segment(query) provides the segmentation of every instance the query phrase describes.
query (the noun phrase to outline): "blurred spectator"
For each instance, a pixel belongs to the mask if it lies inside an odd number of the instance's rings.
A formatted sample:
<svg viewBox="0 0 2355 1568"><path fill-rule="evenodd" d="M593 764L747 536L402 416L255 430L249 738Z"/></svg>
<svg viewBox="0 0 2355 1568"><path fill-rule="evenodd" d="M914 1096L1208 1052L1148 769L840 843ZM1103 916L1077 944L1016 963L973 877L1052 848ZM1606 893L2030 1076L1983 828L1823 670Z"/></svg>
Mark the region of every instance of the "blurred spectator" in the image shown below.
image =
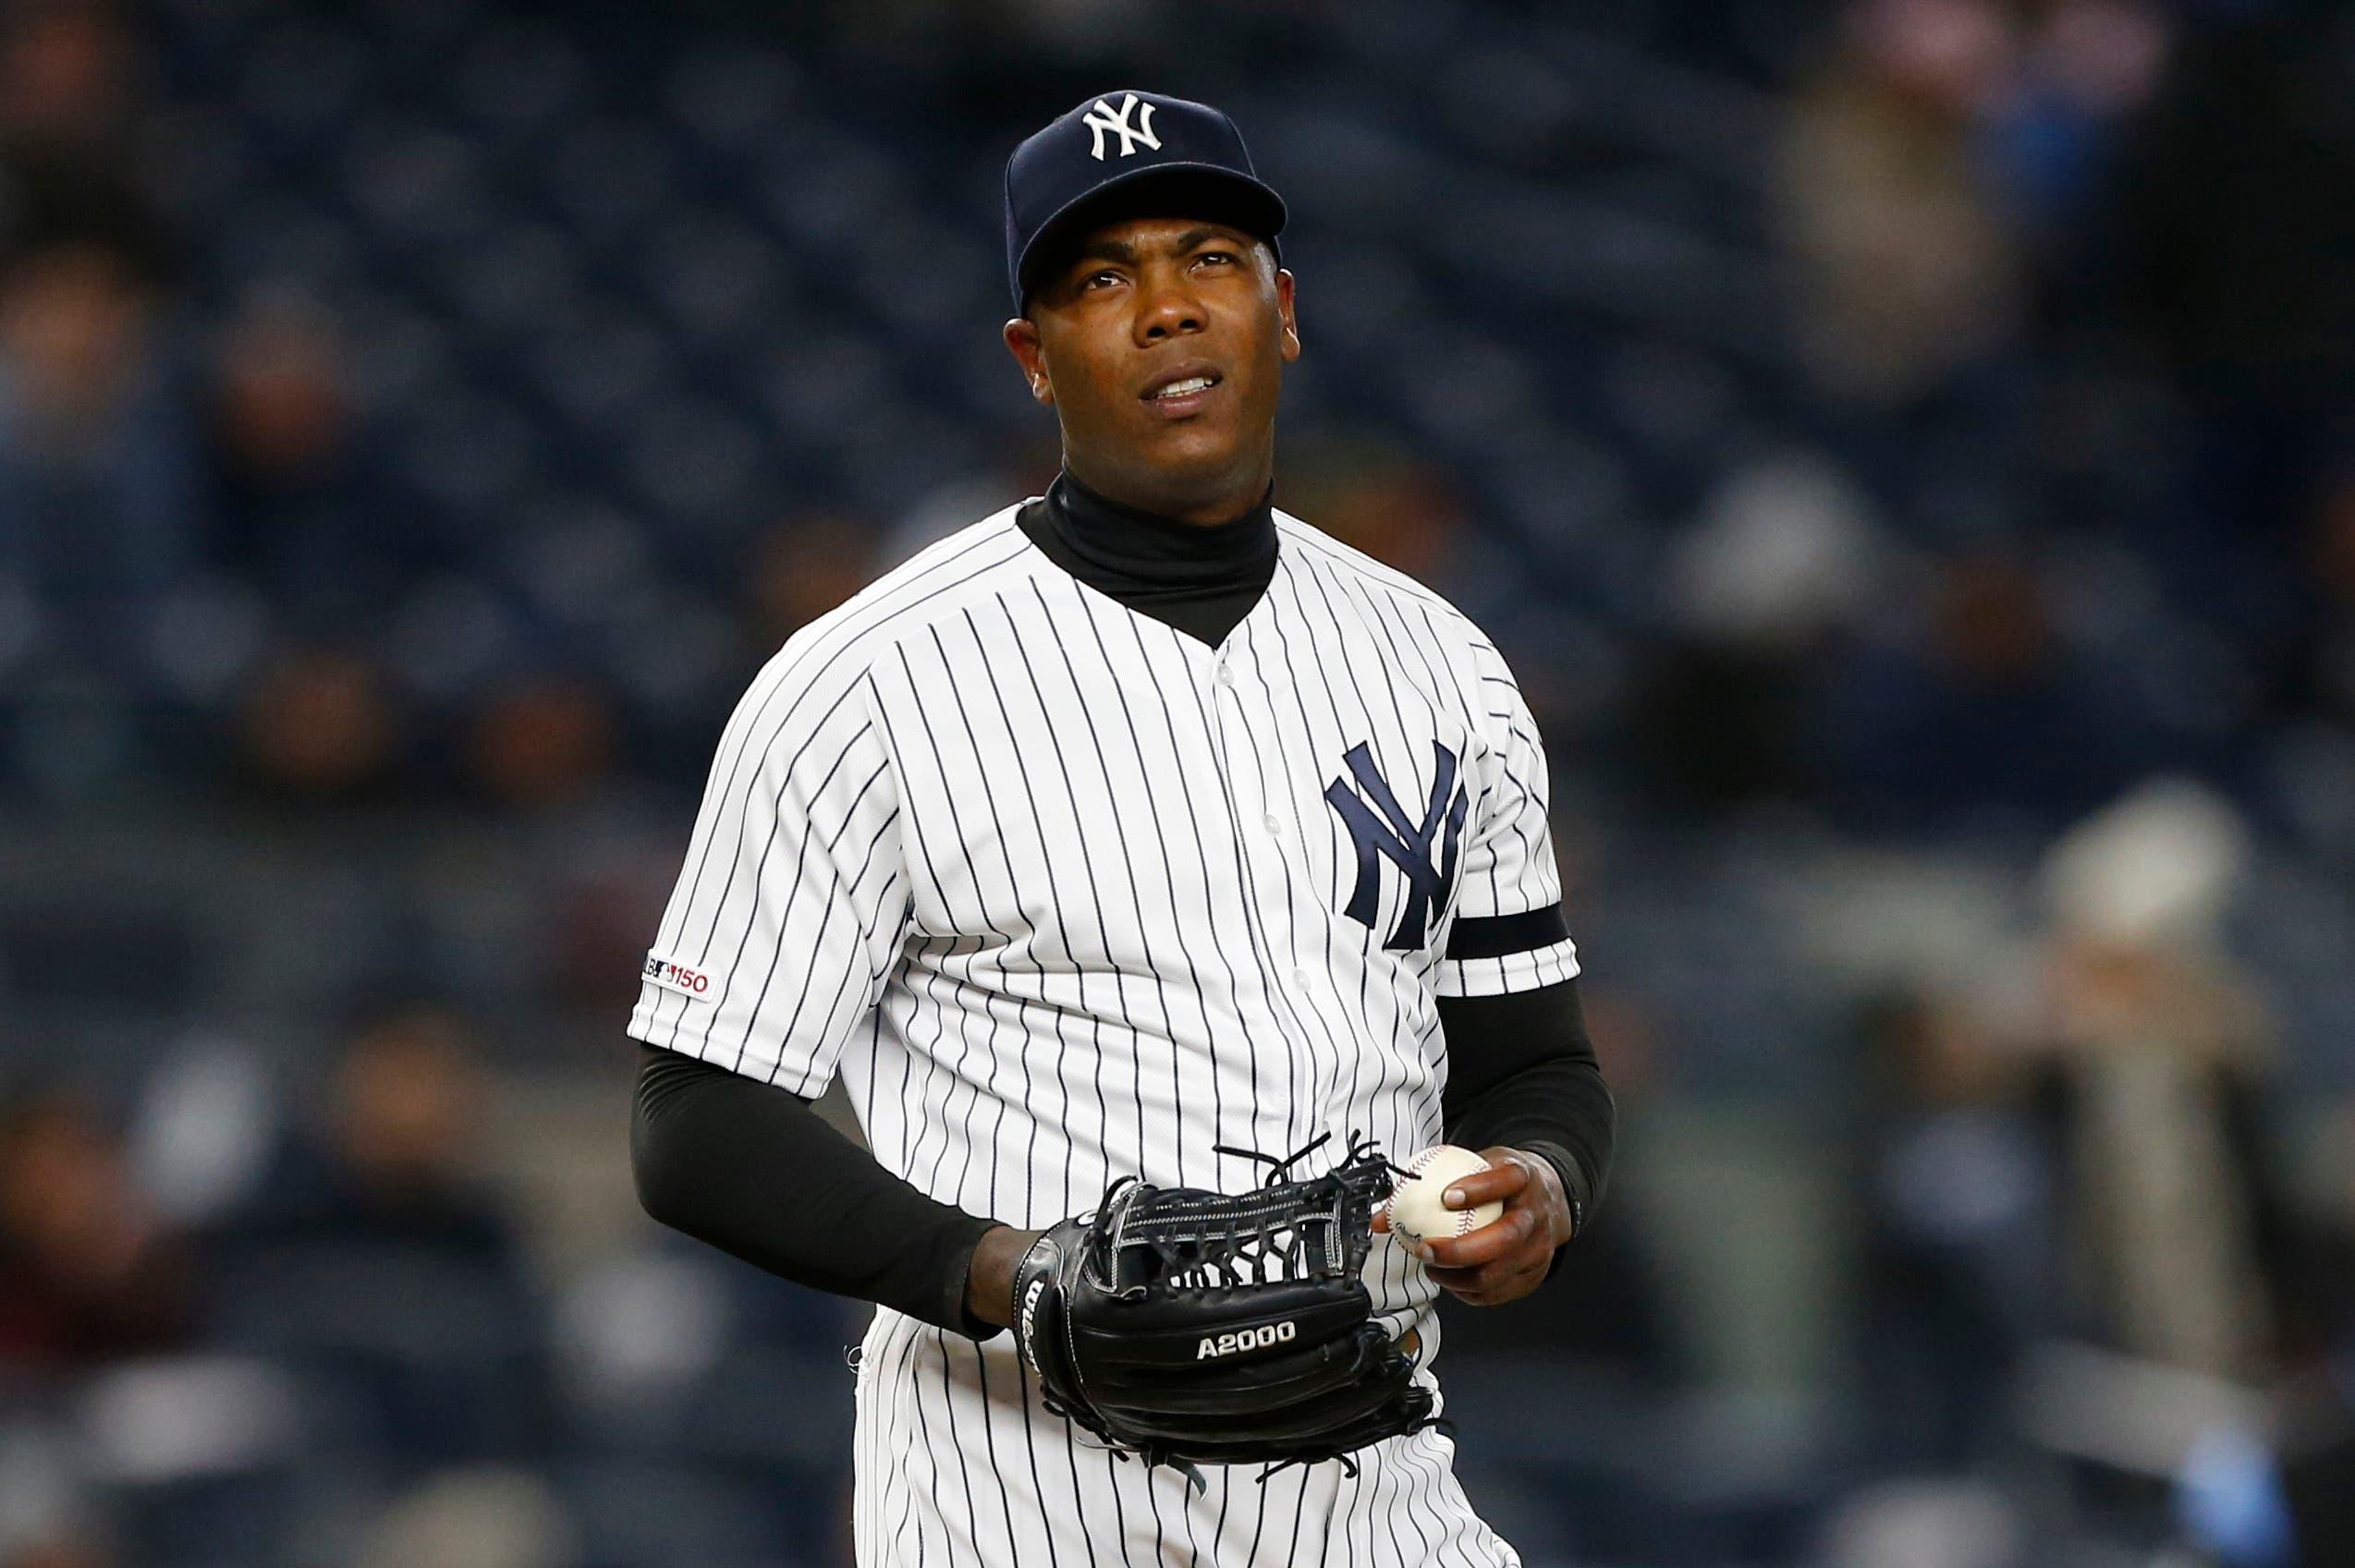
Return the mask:
<svg viewBox="0 0 2355 1568"><path fill-rule="evenodd" d="M1939 561L1920 599L1918 618L1890 618L1883 640L1860 648L1833 682L1824 719L1836 803L1848 824L1921 833L1996 825L2044 830L2077 818L2125 786L2154 762L2158 741L2138 699L2115 673L2066 641L2044 586L2028 564L2003 552L1980 552Z"/></svg>
<svg viewBox="0 0 2355 1568"><path fill-rule="evenodd" d="M2160 784L2138 792L2077 827L2049 853L2043 875L2053 924L2044 950L2042 1101L2059 1173L2064 1279L2080 1326L2110 1347L2156 1363L2226 1378L2261 1378L2276 1364L2282 1288L2292 1256L2263 1110L2269 1066L2267 1017L2219 948L2216 925L2246 869L2246 833L2227 805L2195 786Z"/></svg>
<svg viewBox="0 0 2355 1568"><path fill-rule="evenodd" d="M36 1368L67 1368L177 1344L189 1325L192 1260L186 1244L165 1227L135 1187L117 1136L92 1107L68 1095L43 1094L18 1102L0 1115L0 1363Z"/></svg>
<svg viewBox="0 0 2355 1568"><path fill-rule="evenodd" d="M197 559L190 433L172 382L162 288L171 267L165 226L131 164L133 76L128 35L113 7L92 0L19 0L0 12L0 595L29 594L38 612L20 634L19 654L39 650L115 679L144 684L152 617Z"/></svg>
<svg viewBox="0 0 2355 1568"><path fill-rule="evenodd" d="M2117 156L2122 127L2141 108L2159 79L2171 43L2171 20L2161 8L2139 0L2046 0L2024 10L2017 78L1989 107L1986 128L1991 159L2008 209L2024 234L2061 251L2096 203Z"/></svg>
<svg viewBox="0 0 2355 1568"><path fill-rule="evenodd" d="M210 428L217 518L216 559L263 591L278 619L297 637L352 637L381 624L390 597L400 590L413 547L385 518L379 489L364 482L358 467L359 438L344 341L333 316L304 299L272 296L252 300L222 332L214 362Z"/></svg>
<svg viewBox="0 0 2355 1568"><path fill-rule="evenodd" d="M28 585L42 607L49 638L102 668L128 677L143 673L150 616L199 558L190 430L168 372L154 286L128 256L102 245L62 242L20 254L0 273L0 575Z"/></svg>
<svg viewBox="0 0 2355 1568"><path fill-rule="evenodd" d="M2007 342L2018 321L2018 258L1983 180L1974 141L1976 116L2004 91L2014 67L2014 44L2006 13L1988 0L1865 0L1852 8L1832 60L1797 97L1774 160L1777 226L1796 262L1801 338L1821 374L1840 392L1898 403L1934 388L1950 373Z"/></svg>
<svg viewBox="0 0 2355 1568"><path fill-rule="evenodd" d="M505 1251L507 1224L480 1183L477 1139L483 1088L478 1042L462 1018L430 1007L402 1009L362 1028L348 1044L337 1070L332 1103L324 1213L339 1236L378 1234L386 1239L421 1239L489 1255Z"/></svg>
<svg viewBox="0 0 2355 1568"><path fill-rule="evenodd" d="M410 1463L486 1458L547 1440L548 1413L543 1311L510 1213L483 1178L479 1120L483 1096L479 1042L464 1018L432 1005L407 1004L376 1015L355 1030L337 1062L321 1122L291 1141L250 1203L218 1225L211 1237L224 1284L209 1304L210 1330L226 1343L338 1382L361 1403L355 1416L377 1441Z"/></svg>
<svg viewBox="0 0 2355 1568"><path fill-rule="evenodd" d="M433 1005L406 1004L381 1013L360 1026L342 1049L321 1125L299 1136L238 1229L275 1238L417 1246L506 1270L521 1271L509 1222L481 1179L478 1117L483 1094L479 1042L466 1019Z"/></svg>
<svg viewBox="0 0 2355 1568"><path fill-rule="evenodd" d="M609 698L602 689L579 680L552 677L519 684L495 696L473 719L469 747L473 779L494 802L516 809L547 809L583 799L606 774L611 763L615 726Z"/></svg>
<svg viewBox="0 0 2355 1568"><path fill-rule="evenodd" d="M232 325L220 356L219 412L224 440L241 475L265 486L311 480L336 460L348 439L348 400L341 383L340 348L333 322L319 311L287 301L262 305Z"/></svg>
<svg viewBox="0 0 2355 1568"><path fill-rule="evenodd" d="M47 151L103 148L121 138L134 103L130 40L114 6L104 0L14 0L0 16L0 144Z"/></svg>
<svg viewBox="0 0 2355 1568"><path fill-rule="evenodd" d="M240 714L239 756L247 781L268 796L300 801L348 801L371 796L391 782L403 721L383 673L373 663L348 652L292 650L283 655L250 687Z"/></svg>
<svg viewBox="0 0 2355 1568"><path fill-rule="evenodd" d="M1849 631L1873 581L1880 554L1864 498L1851 480L1826 458L1804 452L1785 455L1736 472L1713 494L1693 531L1683 541L1666 585L1673 634L1652 648L1630 707L1630 726L1648 772L1647 802L1666 812L1708 811L1772 800L1797 801L1818 794L1822 782L1806 737L1832 647Z"/></svg>
<svg viewBox="0 0 2355 1568"><path fill-rule="evenodd" d="M1885 999L1865 1014L1863 1082L1869 1118L1864 1148L1861 1349L1875 1463L1935 1471L1966 1468L2000 1448L2012 1371L2027 1339L2050 1323L2050 1169L2024 1098L2023 1064L2005 1050L1984 1017L1960 999L1926 987Z"/></svg>

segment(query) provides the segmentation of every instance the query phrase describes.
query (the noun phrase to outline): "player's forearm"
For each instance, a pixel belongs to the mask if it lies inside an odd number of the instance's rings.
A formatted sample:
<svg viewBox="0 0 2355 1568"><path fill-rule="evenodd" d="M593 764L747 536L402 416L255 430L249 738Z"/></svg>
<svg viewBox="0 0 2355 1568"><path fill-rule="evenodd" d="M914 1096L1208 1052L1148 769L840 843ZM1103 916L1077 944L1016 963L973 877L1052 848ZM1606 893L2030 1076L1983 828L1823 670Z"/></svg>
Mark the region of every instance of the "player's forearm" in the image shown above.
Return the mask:
<svg viewBox="0 0 2355 1568"><path fill-rule="evenodd" d="M1574 981L1497 998L1443 998L1439 1003L1451 1070L1442 1106L1446 1141L1474 1149L1501 1145L1540 1153L1555 1165L1584 1223L1603 1197L1614 1146L1616 1108L1588 1036Z"/></svg>
<svg viewBox="0 0 2355 1568"><path fill-rule="evenodd" d="M1474 1149L1502 1145L1544 1156L1560 1174L1577 1222L1581 1230L1593 1215L1607 1178L1612 1150L1614 1107L1608 1089L1594 1068L1559 1060L1519 1072L1447 1125L1446 1141Z"/></svg>
<svg viewBox="0 0 2355 1568"><path fill-rule="evenodd" d="M818 1289L880 1303L941 1327L985 1339L1000 1323L977 1319L967 1310L970 1263L993 1223L936 1201L896 1176L820 1117L807 1102L783 1090L679 1054L648 1048L639 1075L632 1124L632 1163L641 1202L653 1218L774 1273Z"/></svg>

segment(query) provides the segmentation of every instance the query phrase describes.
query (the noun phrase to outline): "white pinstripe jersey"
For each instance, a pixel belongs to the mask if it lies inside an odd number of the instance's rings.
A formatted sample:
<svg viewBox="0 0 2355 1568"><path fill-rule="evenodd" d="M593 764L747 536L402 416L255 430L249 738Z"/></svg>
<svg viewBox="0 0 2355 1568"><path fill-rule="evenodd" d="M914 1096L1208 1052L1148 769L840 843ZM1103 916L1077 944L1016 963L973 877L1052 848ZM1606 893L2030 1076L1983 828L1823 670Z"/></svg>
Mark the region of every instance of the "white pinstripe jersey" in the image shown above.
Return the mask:
<svg viewBox="0 0 2355 1568"><path fill-rule="evenodd" d="M1259 1185L1261 1170L1214 1144L1287 1154L1331 1132L1302 1174L1330 1164L1354 1130L1400 1157L1439 1140L1446 1061L1434 999L1532 989L1577 973L1568 940L1488 957L1446 957L1455 925L1557 906L1544 752L1518 688L1495 648L1442 598L1283 513L1269 589L1214 649L1081 585L1030 543L1010 507L933 546L792 638L753 683L725 732L628 1032L811 1097L839 1076L881 1163L938 1200L1029 1229L1090 1209L1115 1176L1234 1191ZM1041 1407L1007 1335L981 1343L880 1308L859 1359L856 1540L861 1564L1517 1564L1517 1555L1472 1513L1452 1474L1450 1440L1434 1430L1363 1450L1354 1479L1336 1462L1296 1467L1259 1485L1255 1467L1206 1467L1207 1493L1089 1447ZM1399 1245L1379 1239L1365 1277L1386 1327L1437 1351L1436 1289Z"/></svg>

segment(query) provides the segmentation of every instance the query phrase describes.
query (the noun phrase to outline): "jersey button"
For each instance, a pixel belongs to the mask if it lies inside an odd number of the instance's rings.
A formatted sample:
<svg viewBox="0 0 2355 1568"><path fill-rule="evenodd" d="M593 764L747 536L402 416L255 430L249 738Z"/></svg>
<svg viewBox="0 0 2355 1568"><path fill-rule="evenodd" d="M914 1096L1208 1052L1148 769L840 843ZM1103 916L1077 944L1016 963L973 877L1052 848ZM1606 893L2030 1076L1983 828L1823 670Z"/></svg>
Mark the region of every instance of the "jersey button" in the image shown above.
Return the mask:
<svg viewBox="0 0 2355 1568"><path fill-rule="evenodd" d="M1272 837L1280 836L1280 824L1278 819L1272 813L1263 817L1263 824L1268 834Z"/></svg>
<svg viewBox="0 0 2355 1568"><path fill-rule="evenodd" d="M1310 985L1310 978L1308 972L1304 969L1296 969L1293 974L1293 978L1297 985L1305 991Z"/></svg>
<svg viewBox="0 0 2355 1568"><path fill-rule="evenodd" d="M1232 669L1222 663L1217 669L1215 677L1218 684L1230 687L1234 685L1235 677Z"/></svg>

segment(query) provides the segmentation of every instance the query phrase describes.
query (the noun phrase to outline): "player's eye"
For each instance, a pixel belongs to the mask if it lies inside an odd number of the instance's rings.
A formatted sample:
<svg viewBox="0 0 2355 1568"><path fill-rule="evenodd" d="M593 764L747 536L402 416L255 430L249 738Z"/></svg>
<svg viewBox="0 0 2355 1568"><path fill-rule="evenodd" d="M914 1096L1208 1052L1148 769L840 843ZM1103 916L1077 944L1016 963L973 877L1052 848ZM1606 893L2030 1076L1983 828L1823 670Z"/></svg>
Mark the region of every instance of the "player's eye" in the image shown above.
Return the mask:
<svg viewBox="0 0 2355 1568"><path fill-rule="evenodd" d="M1232 251L1213 249L1200 253L1197 260L1202 262L1222 262L1229 264L1239 264L1239 259Z"/></svg>
<svg viewBox="0 0 2355 1568"><path fill-rule="evenodd" d="M1119 273L1106 268L1092 273L1080 280L1080 286L1082 290L1093 289L1100 286L1108 286L1121 282Z"/></svg>

